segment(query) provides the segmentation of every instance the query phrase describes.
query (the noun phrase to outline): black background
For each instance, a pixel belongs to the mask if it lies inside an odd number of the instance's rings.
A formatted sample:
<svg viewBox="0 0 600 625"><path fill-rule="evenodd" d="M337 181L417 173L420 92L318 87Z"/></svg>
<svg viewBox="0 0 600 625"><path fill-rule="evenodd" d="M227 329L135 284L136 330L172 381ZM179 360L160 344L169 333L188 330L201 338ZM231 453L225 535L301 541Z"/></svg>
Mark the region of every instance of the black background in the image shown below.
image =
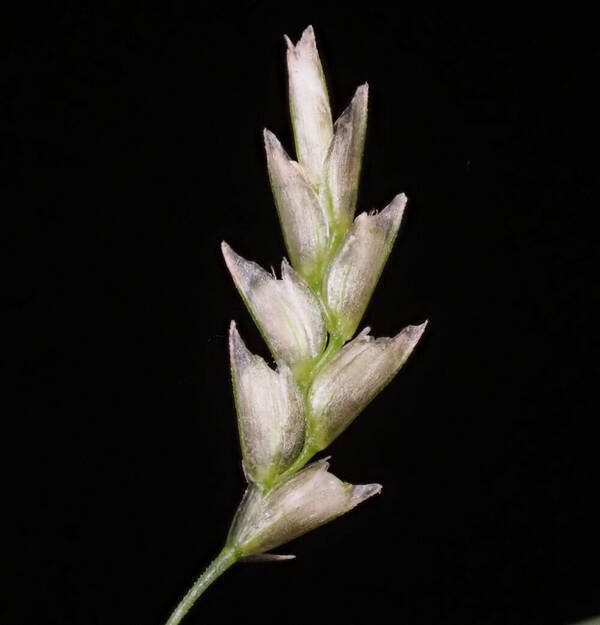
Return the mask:
<svg viewBox="0 0 600 625"><path fill-rule="evenodd" d="M220 546L244 486L228 371L225 334L233 317L252 350L267 354L226 272L218 246L222 239L265 266L278 264L284 251L265 170L261 131L267 125L292 149L287 111L284 32L295 40L310 22L314 25L336 117L359 83L370 81L370 117L358 209L382 208L399 190L410 196L405 222L365 319L376 335L390 335L405 325L431 319L427 335L404 371L331 448L333 472L349 482L382 482L383 493L351 513L281 549L298 555L292 563L236 565L203 596L186 623L336 623L563 624L600 614L598 500L597 290L597 117L598 39L589 14L492 8L462 13L369 3L359 8L318 3L244 2L202 8L196 3L165 3L158 11L140 3L48 5L13 17L2 79L6 105L2 133L6 198L7 215L18 218L4 243L11 253L4 293L8 295L11 383L13 405L4 416L3 518L8 521L1 567L0 620L3 624L158 625Z"/></svg>

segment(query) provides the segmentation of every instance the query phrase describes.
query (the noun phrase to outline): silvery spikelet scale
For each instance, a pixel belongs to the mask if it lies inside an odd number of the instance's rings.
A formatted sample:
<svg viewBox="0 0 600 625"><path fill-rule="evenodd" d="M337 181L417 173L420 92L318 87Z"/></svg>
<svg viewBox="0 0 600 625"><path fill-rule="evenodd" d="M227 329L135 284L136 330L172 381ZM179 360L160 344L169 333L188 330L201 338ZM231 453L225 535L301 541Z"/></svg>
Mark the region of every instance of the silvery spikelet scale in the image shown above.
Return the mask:
<svg viewBox="0 0 600 625"><path fill-rule="evenodd" d="M247 349L233 321L230 328L230 361L244 472L249 485L232 523L224 550L196 582L166 623L177 625L203 590L237 559L283 560L292 557L267 552L347 512L382 489L379 484L355 485L345 483L328 471L329 464L323 459L306 465L315 453L326 448L345 429L403 366L425 329L425 324L407 327L391 338L373 338L368 327L355 335L398 232L407 198L397 194L383 210L354 216L366 128L368 85L359 86L346 110L333 122L325 80L312 29L309 25L296 45L286 38L290 106L297 160L292 160L273 132L264 130L267 169L290 263L283 259L280 277L236 253L225 241L222 245L223 255L234 282L274 359L275 368Z"/></svg>

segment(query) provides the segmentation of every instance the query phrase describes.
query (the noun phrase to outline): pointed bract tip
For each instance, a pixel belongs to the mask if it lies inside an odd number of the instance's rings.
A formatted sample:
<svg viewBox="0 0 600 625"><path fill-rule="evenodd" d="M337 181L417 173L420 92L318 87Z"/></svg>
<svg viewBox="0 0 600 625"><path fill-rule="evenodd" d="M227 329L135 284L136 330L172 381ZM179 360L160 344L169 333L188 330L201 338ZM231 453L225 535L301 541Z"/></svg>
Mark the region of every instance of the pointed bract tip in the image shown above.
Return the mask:
<svg viewBox="0 0 600 625"><path fill-rule="evenodd" d="M365 83L357 87L357 88L354 95L354 99L359 99L357 98L365 99L368 95L369 86L367 82L365 82Z"/></svg>
<svg viewBox="0 0 600 625"><path fill-rule="evenodd" d="M329 461L331 457L332 456L328 456L326 457L318 460L314 462L310 465L308 466L316 466L318 470L324 471L328 470L330 465Z"/></svg>
<svg viewBox="0 0 600 625"><path fill-rule="evenodd" d="M251 263L235 252L226 242L222 242L221 247L225 262L232 276L235 280L241 269L246 266L251 264Z"/></svg>
<svg viewBox="0 0 600 625"><path fill-rule="evenodd" d="M221 244L221 249L224 256L226 256L231 252L232 252L231 248L226 241L222 241Z"/></svg>
<svg viewBox="0 0 600 625"><path fill-rule="evenodd" d="M353 487L351 502L352 506L355 506L369 498L374 495L380 493L382 489L382 485L375 483L371 484L363 485L357 485Z"/></svg>
<svg viewBox="0 0 600 625"><path fill-rule="evenodd" d="M401 207L402 209L405 207L408 200L407 196L403 193L398 193L392 200L391 205L397 205Z"/></svg>
<svg viewBox="0 0 600 625"><path fill-rule="evenodd" d="M308 25L302 33L301 37L298 44L305 43L315 43L315 35L314 30L312 25Z"/></svg>
<svg viewBox="0 0 600 625"><path fill-rule="evenodd" d="M266 128L263 131L263 135L266 152L274 154L277 153L283 153L288 160L290 158L285 151L279 140L275 134Z"/></svg>
<svg viewBox="0 0 600 625"><path fill-rule="evenodd" d="M304 29L299 40L295 45L287 35L284 35L284 39L287 45L288 52L299 52L303 48L311 47L316 49L316 44L314 30L311 24Z"/></svg>
<svg viewBox="0 0 600 625"><path fill-rule="evenodd" d="M229 333L229 344L230 352L239 351L246 352L248 351L243 340L240 335L234 320L232 320L230 324Z"/></svg>
<svg viewBox="0 0 600 625"><path fill-rule="evenodd" d="M392 221L399 223L403 215L407 202L407 198L404 193L400 193L394 197L390 203L382 210L380 214L384 214L389 216L393 216Z"/></svg>
<svg viewBox="0 0 600 625"><path fill-rule="evenodd" d="M427 320L422 323L418 325L412 325L407 327L404 331L409 334L410 334L411 338L418 340L424 332L428 324L429 320Z"/></svg>
<svg viewBox="0 0 600 625"><path fill-rule="evenodd" d="M227 244L224 240L221 244L221 248L223 256L225 260L226 264L231 272L233 266L232 264L236 262L238 258L238 256L234 250Z"/></svg>

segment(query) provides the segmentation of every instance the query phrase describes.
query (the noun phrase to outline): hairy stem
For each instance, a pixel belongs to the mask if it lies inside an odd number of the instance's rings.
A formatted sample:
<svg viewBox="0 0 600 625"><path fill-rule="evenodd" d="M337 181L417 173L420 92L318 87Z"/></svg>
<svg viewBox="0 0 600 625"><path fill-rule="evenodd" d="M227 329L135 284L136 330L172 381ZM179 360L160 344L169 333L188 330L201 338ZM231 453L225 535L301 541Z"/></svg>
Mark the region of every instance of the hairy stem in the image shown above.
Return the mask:
<svg viewBox="0 0 600 625"><path fill-rule="evenodd" d="M196 581L180 602L164 625L178 625L202 593L221 575L238 560L238 556L233 548L226 546L204 572Z"/></svg>

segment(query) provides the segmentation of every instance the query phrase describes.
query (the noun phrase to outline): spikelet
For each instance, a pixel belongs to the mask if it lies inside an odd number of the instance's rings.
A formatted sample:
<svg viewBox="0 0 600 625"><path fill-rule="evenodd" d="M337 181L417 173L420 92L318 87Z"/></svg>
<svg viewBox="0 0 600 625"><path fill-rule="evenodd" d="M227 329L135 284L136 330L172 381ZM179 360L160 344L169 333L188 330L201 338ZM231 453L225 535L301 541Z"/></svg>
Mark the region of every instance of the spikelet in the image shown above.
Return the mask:
<svg viewBox="0 0 600 625"><path fill-rule="evenodd" d="M272 354L275 368L247 349L233 321L230 330L230 358L244 472L249 485L232 523L223 552L198 580L173 613L166 625L176 625L207 586L237 559L286 560L294 556L273 554L269 551L341 515L381 490L380 484L351 485L330 474L325 459L306 465L315 453L326 448L398 372L417 344L427 324L407 327L391 338L372 338L367 327L354 337L398 233L407 198L398 194L383 210L354 216L366 128L368 85L361 85L340 117L333 123L327 90L313 30L309 25L296 45L286 38L290 106L297 160L292 159L272 132L263 130L269 178L291 265L283 259L280 278L237 254L224 242L221 248L233 281Z"/></svg>

